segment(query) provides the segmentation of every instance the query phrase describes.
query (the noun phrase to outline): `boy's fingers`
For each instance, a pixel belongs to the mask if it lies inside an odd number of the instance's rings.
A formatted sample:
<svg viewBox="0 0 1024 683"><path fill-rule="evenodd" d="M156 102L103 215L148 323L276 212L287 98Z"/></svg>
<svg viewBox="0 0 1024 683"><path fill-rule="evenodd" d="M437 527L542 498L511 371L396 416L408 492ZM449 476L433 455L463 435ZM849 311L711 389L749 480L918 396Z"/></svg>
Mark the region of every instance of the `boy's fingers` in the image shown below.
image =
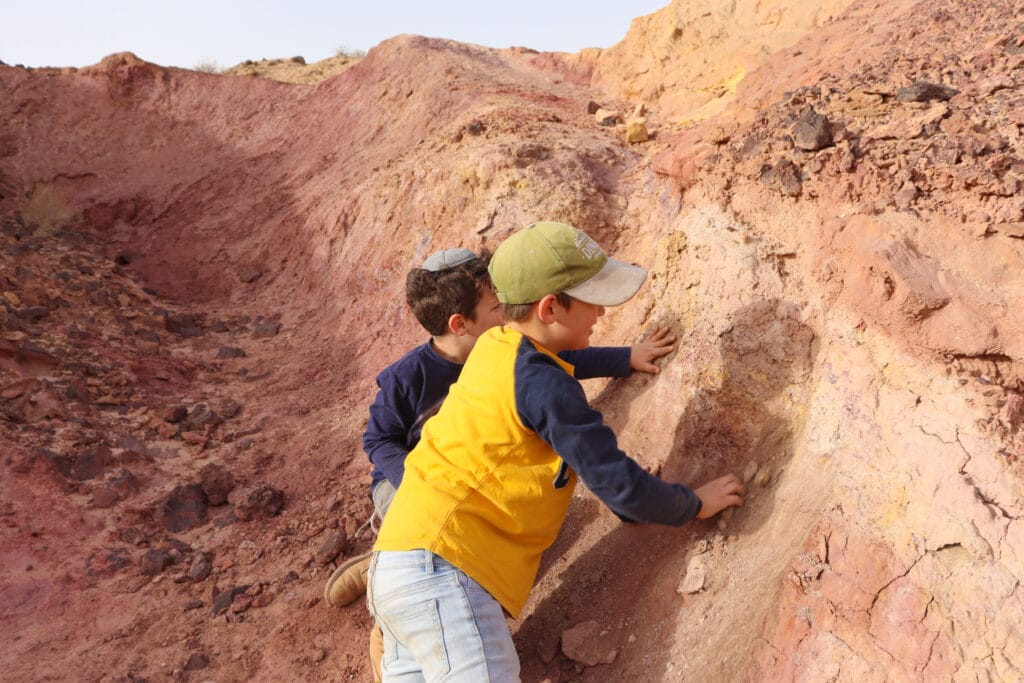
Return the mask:
<svg viewBox="0 0 1024 683"><path fill-rule="evenodd" d="M671 335L671 328L665 327L656 327L645 336L645 340L649 342L657 342L665 340L667 336ZM668 342L674 341L674 335L673 337Z"/></svg>
<svg viewBox="0 0 1024 683"><path fill-rule="evenodd" d="M731 493L737 493L743 496L747 491L741 482L734 478L734 479L726 483L726 489Z"/></svg>
<svg viewBox="0 0 1024 683"><path fill-rule="evenodd" d="M655 358L656 357L661 357L671 353L674 349L670 342L668 345L664 346L652 347L652 353L656 354Z"/></svg>

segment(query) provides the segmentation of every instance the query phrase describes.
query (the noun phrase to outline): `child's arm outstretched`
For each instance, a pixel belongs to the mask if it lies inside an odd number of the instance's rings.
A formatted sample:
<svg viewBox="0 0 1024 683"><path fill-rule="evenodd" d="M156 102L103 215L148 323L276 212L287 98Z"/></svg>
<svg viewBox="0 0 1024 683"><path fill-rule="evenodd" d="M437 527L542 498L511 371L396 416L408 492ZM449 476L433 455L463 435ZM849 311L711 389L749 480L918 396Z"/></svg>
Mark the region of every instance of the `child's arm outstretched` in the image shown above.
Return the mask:
<svg viewBox="0 0 1024 683"><path fill-rule="evenodd" d="M657 375L661 368L654 361L672 352L676 338L669 327L658 327L648 333L642 341L630 347L590 347L580 350L562 351L557 355L575 366L574 375L579 380L601 377L628 377L634 370Z"/></svg>
<svg viewBox="0 0 1024 683"><path fill-rule="evenodd" d="M656 374L660 373L660 367L654 361L674 351L674 344L676 337L669 327L657 327L650 331L643 340L630 348L630 366L632 370Z"/></svg>

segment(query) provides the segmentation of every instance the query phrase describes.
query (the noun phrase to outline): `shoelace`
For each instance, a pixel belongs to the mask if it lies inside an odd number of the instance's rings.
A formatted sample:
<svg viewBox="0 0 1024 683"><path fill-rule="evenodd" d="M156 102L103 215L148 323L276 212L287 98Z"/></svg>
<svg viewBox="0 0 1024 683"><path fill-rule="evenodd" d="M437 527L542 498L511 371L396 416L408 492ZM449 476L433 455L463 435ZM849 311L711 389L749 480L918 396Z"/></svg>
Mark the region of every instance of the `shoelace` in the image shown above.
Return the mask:
<svg viewBox="0 0 1024 683"><path fill-rule="evenodd" d="M379 524L378 520L382 521L382 518L377 513L375 509L369 517L356 531L355 536L359 537L366 528L370 528L374 536L378 535L379 531Z"/></svg>

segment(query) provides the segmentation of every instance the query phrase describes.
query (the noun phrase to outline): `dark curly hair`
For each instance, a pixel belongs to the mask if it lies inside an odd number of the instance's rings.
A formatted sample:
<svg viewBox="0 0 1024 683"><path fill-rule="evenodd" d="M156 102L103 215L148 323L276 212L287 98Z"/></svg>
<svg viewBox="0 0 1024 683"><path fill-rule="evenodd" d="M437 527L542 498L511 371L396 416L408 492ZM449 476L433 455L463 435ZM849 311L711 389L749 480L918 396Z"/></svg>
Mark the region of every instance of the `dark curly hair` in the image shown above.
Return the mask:
<svg viewBox="0 0 1024 683"><path fill-rule="evenodd" d="M475 321L475 308L486 290L493 288L487 269L491 256L489 250L483 250L476 258L457 266L437 272L415 267L408 274L406 280L406 300L417 320L433 336L443 336L448 330L447 324L451 315L458 314Z"/></svg>

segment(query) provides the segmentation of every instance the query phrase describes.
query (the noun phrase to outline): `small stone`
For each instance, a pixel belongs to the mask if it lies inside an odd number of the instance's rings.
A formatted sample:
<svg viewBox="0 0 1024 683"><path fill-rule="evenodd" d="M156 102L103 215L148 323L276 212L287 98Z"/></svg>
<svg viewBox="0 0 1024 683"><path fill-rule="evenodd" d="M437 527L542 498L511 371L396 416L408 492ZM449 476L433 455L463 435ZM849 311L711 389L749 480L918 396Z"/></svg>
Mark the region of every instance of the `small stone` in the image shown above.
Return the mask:
<svg viewBox="0 0 1024 683"><path fill-rule="evenodd" d="M315 554L316 561L322 565L326 565L333 561L341 552L347 541L347 536L343 530L338 530L328 535Z"/></svg>
<svg viewBox="0 0 1024 683"><path fill-rule="evenodd" d="M267 338L275 336L279 333L281 326L281 322L266 322L256 325L252 333L252 338L258 339L261 338Z"/></svg>
<svg viewBox="0 0 1024 683"><path fill-rule="evenodd" d="M743 476L743 482L748 483L755 477L758 471L759 467L758 463L755 461L750 461L747 465L744 471Z"/></svg>
<svg viewBox="0 0 1024 683"><path fill-rule="evenodd" d="M214 463L208 463L199 470L200 484L206 496L210 506L219 506L227 503L229 495L236 485L233 475L223 467Z"/></svg>
<svg viewBox="0 0 1024 683"><path fill-rule="evenodd" d="M119 498L118 493L114 490L107 486L103 486L94 490L92 494L92 502L93 506L99 509L104 509L109 508L115 504Z"/></svg>
<svg viewBox="0 0 1024 683"><path fill-rule="evenodd" d="M770 471L766 469L761 469L758 473L754 480L754 484L759 487L762 487L771 481L772 476Z"/></svg>
<svg viewBox="0 0 1024 683"><path fill-rule="evenodd" d="M231 525L238 521L238 519L233 508L225 513L213 519L212 523L215 528L222 528Z"/></svg>
<svg viewBox="0 0 1024 683"><path fill-rule="evenodd" d="M343 518L342 526L349 537L354 537L358 529L358 521L351 515L345 514Z"/></svg>
<svg viewBox="0 0 1024 683"><path fill-rule="evenodd" d="M241 412L241 404L234 400L229 398L223 398L214 400L213 405L214 412L224 419L230 419L235 417Z"/></svg>
<svg viewBox="0 0 1024 683"><path fill-rule="evenodd" d="M648 132L646 126L646 118L631 118L626 123L626 141L629 143L637 143L646 142L649 138Z"/></svg>
<svg viewBox="0 0 1024 683"><path fill-rule="evenodd" d="M122 467L117 473L111 475L108 479L107 485L118 494L119 499L125 499L138 493L141 488L141 484L139 480L131 470Z"/></svg>
<svg viewBox="0 0 1024 683"><path fill-rule="evenodd" d="M594 666L598 664L612 664L617 656L617 650L613 645L613 641L608 630L603 628L599 622L591 620L578 624L562 632L562 651L565 656L574 661L587 666Z"/></svg>
<svg viewBox="0 0 1024 683"><path fill-rule="evenodd" d="M717 526L720 531L724 531L731 520L735 511L735 507L729 507L721 512L717 521Z"/></svg>
<svg viewBox="0 0 1024 683"><path fill-rule="evenodd" d="M116 548L97 549L85 559L86 575L93 576L109 576L130 565L131 561L125 548L115 547Z"/></svg>
<svg viewBox="0 0 1024 683"><path fill-rule="evenodd" d="M11 291L4 291L2 295L12 306L17 307L21 306L21 299L15 292Z"/></svg>
<svg viewBox="0 0 1024 683"><path fill-rule="evenodd" d="M594 114L595 121L598 125L605 126L613 126L617 124L619 120L619 116L616 112L608 110L602 108L597 110Z"/></svg>
<svg viewBox="0 0 1024 683"><path fill-rule="evenodd" d="M257 608L264 608L273 602L274 598L274 594L269 592L265 592L252 599L252 607Z"/></svg>
<svg viewBox="0 0 1024 683"><path fill-rule="evenodd" d="M896 96L896 101L903 102L922 102L934 100L947 101L960 92L951 87L926 81L917 81L911 85L898 89Z"/></svg>
<svg viewBox="0 0 1024 683"><path fill-rule="evenodd" d="M689 559L684 576L677 589L677 593L681 595L694 594L704 590L706 579L706 568L703 559L699 556L693 556Z"/></svg>
<svg viewBox="0 0 1024 683"><path fill-rule="evenodd" d="M141 574L151 576L161 573L165 568L171 564L172 559L168 553L161 549L150 549L144 554L140 564Z"/></svg>
<svg viewBox="0 0 1024 683"><path fill-rule="evenodd" d="M594 115L597 111L601 109L601 106L595 101L592 100L588 102L587 111L588 115Z"/></svg>
<svg viewBox="0 0 1024 683"><path fill-rule="evenodd" d="M759 175L759 180L770 188L784 195L794 197L800 195L802 188L801 170L790 159L780 159L775 164L762 166Z"/></svg>
<svg viewBox="0 0 1024 683"><path fill-rule="evenodd" d="M197 317L191 314L178 314L174 315L167 315L165 319L165 329L169 332L188 338L203 336L204 333Z"/></svg>
<svg viewBox="0 0 1024 683"><path fill-rule="evenodd" d="M709 130L707 138L710 143L717 145L723 145L731 139L730 133L720 126L714 126Z"/></svg>
<svg viewBox="0 0 1024 683"><path fill-rule="evenodd" d="M189 570L188 575L189 579L194 583L198 583L204 581L211 574L213 566L211 557L207 554L203 552L198 552Z"/></svg>
<svg viewBox="0 0 1024 683"><path fill-rule="evenodd" d="M216 426L222 424L224 420L218 413L203 403L196 403L189 411L187 419L183 425L183 429L190 431L201 431L207 426Z"/></svg>
<svg viewBox="0 0 1024 683"><path fill-rule="evenodd" d="M237 594L233 599L230 608L232 613L239 614L243 613L249 610L252 605L253 599L254 598L244 593L242 594Z"/></svg>
<svg viewBox="0 0 1024 683"><path fill-rule="evenodd" d="M245 521L273 517L280 513L283 506L284 496L283 491L264 483L259 483L242 495L234 507L235 514L238 520Z"/></svg>
<svg viewBox="0 0 1024 683"><path fill-rule="evenodd" d="M136 527L126 527L119 532L119 538L126 543L137 546L146 540L146 538L142 531Z"/></svg>
<svg viewBox="0 0 1024 683"><path fill-rule="evenodd" d="M182 405L175 405L173 406L164 406L157 411L157 415L166 422L173 423L181 422L188 414L188 409Z"/></svg>
<svg viewBox="0 0 1024 683"><path fill-rule="evenodd" d="M61 359L44 349L33 345L26 344L19 347L15 353L14 360L32 375L38 376L40 375L49 374L61 364Z"/></svg>
<svg viewBox="0 0 1024 683"><path fill-rule="evenodd" d="M799 149L807 151L816 151L833 145L833 136L830 123L827 117L816 112L812 109L807 109L798 119L793 128L793 135L794 145Z"/></svg>
<svg viewBox="0 0 1024 683"><path fill-rule="evenodd" d="M908 209L918 194L918 190L915 184L908 179L897 192L892 196L897 207L901 209Z"/></svg>
<svg viewBox="0 0 1024 683"><path fill-rule="evenodd" d="M157 522L161 524L168 530L175 533L187 530L206 522L208 518L206 495L198 485L190 484L185 486L180 485L174 488L157 508L154 515Z"/></svg>
<svg viewBox="0 0 1024 683"><path fill-rule="evenodd" d="M239 273L239 280L244 283L248 284L257 280L261 277L262 273L261 271L251 268L243 268Z"/></svg>
<svg viewBox="0 0 1024 683"><path fill-rule="evenodd" d="M35 390L38 384L37 380L33 378L24 378L10 383L4 386L0 391L0 399L9 400L16 398L27 392L30 393Z"/></svg>
<svg viewBox="0 0 1024 683"><path fill-rule="evenodd" d="M251 586L247 585L242 585L218 593L214 599L211 611L214 616L225 612L232 604L236 596L242 595Z"/></svg>
<svg viewBox="0 0 1024 683"><path fill-rule="evenodd" d="M995 231L1009 237L1020 238L1024 238L1024 222L1014 222L1010 223L1003 223L992 226Z"/></svg>
<svg viewBox="0 0 1024 683"><path fill-rule="evenodd" d="M201 608L205 605L201 600L190 600L183 605L183 611L189 611Z"/></svg>
<svg viewBox="0 0 1024 683"><path fill-rule="evenodd" d="M219 359L244 358L248 356L242 348L223 346L219 348L216 357Z"/></svg>
<svg viewBox="0 0 1024 683"><path fill-rule="evenodd" d="M199 653L194 653L189 658L184 666L184 670L191 671L201 670L207 668L209 663L209 659L206 655Z"/></svg>
<svg viewBox="0 0 1024 683"><path fill-rule="evenodd" d="M15 311L15 313L19 319L24 320L29 323L35 323L49 315L50 311L46 306L30 306Z"/></svg>

